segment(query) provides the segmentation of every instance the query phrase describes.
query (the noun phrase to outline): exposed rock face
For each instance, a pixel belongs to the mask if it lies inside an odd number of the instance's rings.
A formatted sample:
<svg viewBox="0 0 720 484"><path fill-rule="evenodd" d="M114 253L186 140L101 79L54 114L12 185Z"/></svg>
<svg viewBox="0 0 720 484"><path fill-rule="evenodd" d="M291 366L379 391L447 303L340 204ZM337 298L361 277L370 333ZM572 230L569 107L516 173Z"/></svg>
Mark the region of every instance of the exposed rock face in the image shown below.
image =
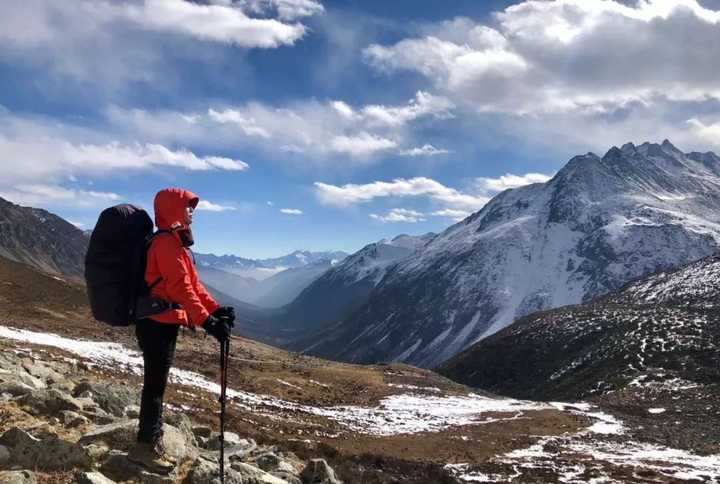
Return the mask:
<svg viewBox="0 0 720 484"><path fill-rule="evenodd" d="M73 373L74 364L56 361L55 370L35 357L29 358L12 353L0 353L0 411L2 418L8 415L21 425L2 425L8 422L0 419L3 431L0 435L0 483L34 484L38 481L32 471L41 471L46 473L74 471L75 482L90 484L110 484L114 482L130 482L157 484L219 482L219 435L209 427L195 425L185 413L166 409L162 444L166 453L178 463L168 475L156 474L128 460L128 452L135 443L137 431L137 418L127 418L128 414L138 413L131 402L137 400L137 388L102 380L76 378ZM226 482L242 484L264 484L301 483L298 470L305 464L293 456L287 459L273 446L262 446L229 430L226 434L225 455ZM268 471L260 467L261 462Z"/></svg>
<svg viewBox="0 0 720 484"><path fill-rule="evenodd" d="M342 481L338 480L332 468L328 465L326 461L322 459L314 459L309 462L307 466L303 471L301 475L304 484L342 484Z"/></svg>
<svg viewBox="0 0 720 484"><path fill-rule="evenodd" d="M28 264L43 271L80 278L84 270L84 258L90 240L83 232L67 221L45 210L19 206L0 198L0 256Z"/></svg>
<svg viewBox="0 0 720 484"><path fill-rule="evenodd" d="M667 141L661 144L628 145L612 149L602 158L591 153L573 158L550 182L503 191L478 212L435 237L414 254L393 266L372 292L368 300L351 315L317 333L299 349L321 357L361 363L400 361L433 368L473 343L500 330L518 318L536 311L583 302L618 289L629 281L658 270L675 267L715 253L720 245L720 158L712 154L683 153Z"/></svg>

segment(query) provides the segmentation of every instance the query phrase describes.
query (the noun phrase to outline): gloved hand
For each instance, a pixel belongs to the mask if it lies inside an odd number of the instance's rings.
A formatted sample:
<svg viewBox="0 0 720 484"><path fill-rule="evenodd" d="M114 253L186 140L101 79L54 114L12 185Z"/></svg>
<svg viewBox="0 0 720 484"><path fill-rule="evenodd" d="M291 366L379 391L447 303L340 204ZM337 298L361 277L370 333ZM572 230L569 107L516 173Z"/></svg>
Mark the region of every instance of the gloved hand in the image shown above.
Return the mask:
<svg viewBox="0 0 720 484"><path fill-rule="evenodd" d="M230 328L234 328L236 316L235 315L234 308L230 306L223 306L215 310L212 314L212 316L225 321L230 325Z"/></svg>
<svg viewBox="0 0 720 484"><path fill-rule="evenodd" d="M210 315L203 324L202 326L206 331L209 334L217 339L221 344L229 339L231 332L231 325L224 320L222 320L212 315Z"/></svg>

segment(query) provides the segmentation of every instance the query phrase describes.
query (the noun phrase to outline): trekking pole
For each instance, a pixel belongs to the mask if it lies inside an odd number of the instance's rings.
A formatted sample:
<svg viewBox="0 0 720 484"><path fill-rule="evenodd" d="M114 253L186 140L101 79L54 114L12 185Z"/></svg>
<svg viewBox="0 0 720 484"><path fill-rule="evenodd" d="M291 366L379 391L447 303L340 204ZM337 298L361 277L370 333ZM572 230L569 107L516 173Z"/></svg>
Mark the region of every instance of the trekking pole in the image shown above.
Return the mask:
<svg viewBox="0 0 720 484"><path fill-rule="evenodd" d="M227 387L227 377L229 354L229 339L228 339L220 343L221 347L220 349L221 383L221 388L219 401L221 405L220 418L220 480L221 484L224 484L225 480L224 463L224 440L225 418L226 391Z"/></svg>

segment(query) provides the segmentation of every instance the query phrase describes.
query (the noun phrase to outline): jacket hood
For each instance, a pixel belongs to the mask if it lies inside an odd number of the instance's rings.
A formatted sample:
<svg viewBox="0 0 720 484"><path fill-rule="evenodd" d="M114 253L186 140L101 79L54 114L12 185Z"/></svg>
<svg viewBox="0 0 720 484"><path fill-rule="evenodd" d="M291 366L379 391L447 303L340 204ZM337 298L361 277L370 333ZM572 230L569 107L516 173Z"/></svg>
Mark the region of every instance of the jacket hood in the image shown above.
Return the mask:
<svg viewBox="0 0 720 484"><path fill-rule="evenodd" d="M168 188L158 192L155 197L154 203L155 219L155 224L160 230L189 229L185 222L186 214L186 208L189 206L196 207L199 201L199 197L190 191L179 188Z"/></svg>

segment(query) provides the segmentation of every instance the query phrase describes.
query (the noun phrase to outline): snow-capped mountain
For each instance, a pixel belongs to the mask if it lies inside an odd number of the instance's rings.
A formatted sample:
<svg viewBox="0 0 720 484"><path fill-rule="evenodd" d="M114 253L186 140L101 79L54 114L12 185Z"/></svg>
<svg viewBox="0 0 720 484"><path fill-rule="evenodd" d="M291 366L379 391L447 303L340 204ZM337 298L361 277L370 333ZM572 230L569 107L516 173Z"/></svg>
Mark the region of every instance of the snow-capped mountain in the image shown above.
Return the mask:
<svg viewBox="0 0 720 484"><path fill-rule="evenodd" d="M273 332L274 336L271 341L277 344L286 344L291 339L299 338L292 347L301 347L306 339L313 340L314 336L308 331L326 324L332 323L349 314L366 300L372 290L383 278L389 269L399 261L411 255L436 235L430 233L420 236L401 235L390 240L384 239L366 246L333 266L310 284L289 304L283 308L283 316L274 318L269 324L276 328Z"/></svg>
<svg viewBox="0 0 720 484"><path fill-rule="evenodd" d="M0 256L30 265L43 271L78 278L82 277L84 269L84 259L89 239L80 229L56 215L41 209L20 206L0 198Z"/></svg>
<svg viewBox="0 0 720 484"><path fill-rule="evenodd" d="M400 361L427 367L435 366L475 342L509 325L512 321L532 312L582 302L619 288L628 281L661 269L674 267L714 253L720 244L720 158L711 153L683 153L666 140L661 144L626 145L610 149L602 158L592 153L573 158L550 181L505 191L493 198L483 209L438 235L409 257L390 268L364 304L315 344L302 348L318 356L355 362Z"/></svg>
<svg viewBox="0 0 720 484"><path fill-rule="evenodd" d="M707 418L720 419L720 409L716 408L720 389L720 369L717 364L717 356L720 351L720 319L717 309L720 296L720 256L714 255L673 271L663 271L629 284L619 292L582 304L529 315L453 357L440 368L440 372L462 383L523 398L553 399L603 397L617 404L620 400L647 401L657 408L670 410L678 407L681 399L685 410L674 413L673 419L694 420L707 432L715 432L714 439L720 438L720 431Z"/></svg>
<svg viewBox="0 0 720 484"><path fill-rule="evenodd" d="M287 269L301 267L311 264L322 263L327 260L335 263L345 258L347 254L341 251L329 251L315 252L297 250L289 254L277 258L257 259L252 259L229 255L218 256L213 254L194 253L198 267L207 267L228 272L247 278L252 278L261 281Z"/></svg>

